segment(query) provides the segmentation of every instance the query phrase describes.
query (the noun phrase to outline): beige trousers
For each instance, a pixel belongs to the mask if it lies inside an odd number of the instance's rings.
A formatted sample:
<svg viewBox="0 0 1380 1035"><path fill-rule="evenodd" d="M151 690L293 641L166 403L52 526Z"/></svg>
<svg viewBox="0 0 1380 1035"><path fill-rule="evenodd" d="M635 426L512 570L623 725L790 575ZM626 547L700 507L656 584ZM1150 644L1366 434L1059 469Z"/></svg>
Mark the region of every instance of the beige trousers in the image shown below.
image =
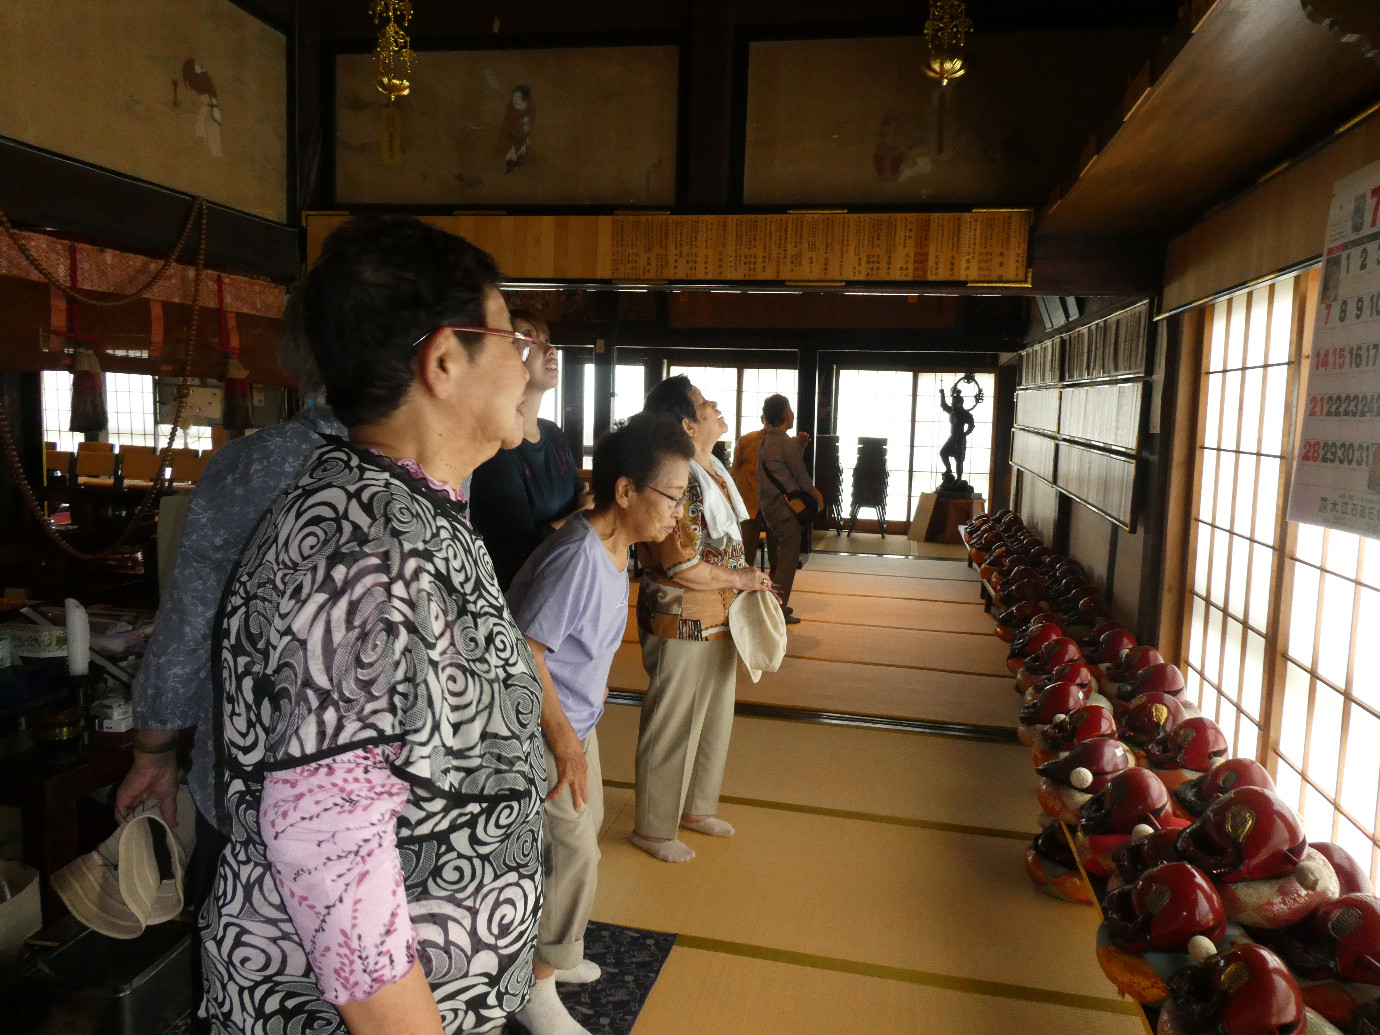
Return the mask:
<svg viewBox="0 0 1380 1035"><path fill-rule="evenodd" d="M737 652L730 638L712 641L671 640L641 632L643 663L650 680L642 705L636 759L636 831L645 837L676 839L682 813L707 816L716 814L734 714Z"/></svg>
<svg viewBox="0 0 1380 1035"><path fill-rule="evenodd" d="M571 969L584 959L584 936L597 891L597 867L601 856L598 839L605 812L601 769L596 731L592 730L581 744L588 764L587 781L589 798L578 813L574 810L569 786L556 799L546 802L544 813L544 900L538 928L537 959L557 969ZM558 780L555 760L548 746L545 750L548 775L548 793Z"/></svg>

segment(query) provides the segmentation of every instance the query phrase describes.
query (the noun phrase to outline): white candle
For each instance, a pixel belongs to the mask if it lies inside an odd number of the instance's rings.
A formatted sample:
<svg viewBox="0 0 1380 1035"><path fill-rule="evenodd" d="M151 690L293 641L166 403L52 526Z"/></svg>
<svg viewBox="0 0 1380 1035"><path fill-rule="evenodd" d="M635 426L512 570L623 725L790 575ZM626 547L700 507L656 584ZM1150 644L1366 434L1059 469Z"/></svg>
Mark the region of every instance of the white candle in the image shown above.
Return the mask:
<svg viewBox="0 0 1380 1035"><path fill-rule="evenodd" d="M68 660L68 670L70 676L83 676L88 674L90 661L90 631L88 615L85 608L75 599L68 597L65 601Z"/></svg>

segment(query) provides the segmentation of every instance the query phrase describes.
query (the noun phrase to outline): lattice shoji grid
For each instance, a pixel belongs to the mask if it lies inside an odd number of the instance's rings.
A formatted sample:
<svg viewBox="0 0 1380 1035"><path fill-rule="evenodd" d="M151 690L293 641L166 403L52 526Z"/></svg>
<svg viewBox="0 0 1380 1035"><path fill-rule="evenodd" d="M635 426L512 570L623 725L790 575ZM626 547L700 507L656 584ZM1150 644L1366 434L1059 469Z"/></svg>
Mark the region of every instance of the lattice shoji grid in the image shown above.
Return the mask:
<svg viewBox="0 0 1380 1035"><path fill-rule="evenodd" d="M1380 634L1380 541L1282 520L1297 435L1295 400L1303 393L1318 277L1313 273L1274 282L1214 304L1205 313L1198 462L1192 533L1186 669L1191 694L1224 729L1236 754L1260 758L1274 774L1280 794L1300 812L1310 840L1336 841L1376 877L1380 865Z"/></svg>

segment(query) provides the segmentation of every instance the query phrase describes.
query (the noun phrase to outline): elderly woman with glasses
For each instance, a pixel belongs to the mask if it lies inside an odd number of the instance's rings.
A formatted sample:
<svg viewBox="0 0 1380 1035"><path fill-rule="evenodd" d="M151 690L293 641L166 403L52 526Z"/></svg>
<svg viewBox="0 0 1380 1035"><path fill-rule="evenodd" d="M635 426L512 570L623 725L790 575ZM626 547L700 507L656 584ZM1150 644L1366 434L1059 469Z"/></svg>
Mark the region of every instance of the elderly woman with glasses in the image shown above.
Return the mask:
<svg viewBox="0 0 1380 1035"><path fill-rule="evenodd" d="M661 542L637 547L642 570L637 611L639 635L649 685L643 699L636 757L636 820L630 843L664 862L685 862L696 853L678 838L679 827L720 838L734 835L733 826L715 815L732 726L737 656L728 625L728 609L738 592L771 591L770 580L746 561L739 527L748 514L729 474L713 452L714 445L728 430L718 406L681 374L660 382L646 398L645 410L669 414L681 422L695 449L682 518Z"/></svg>
<svg viewBox="0 0 1380 1035"><path fill-rule="evenodd" d="M523 439L515 448L502 450L476 470L471 488L474 525L486 544L505 592L532 552L573 514L588 506L590 501L569 444L558 424L538 417L543 396L557 385L560 375L558 355L544 320L521 308L510 313L514 330L534 340L525 361L530 376L523 402Z"/></svg>
<svg viewBox="0 0 1380 1035"><path fill-rule="evenodd" d="M546 776L539 722L543 698L531 650L511 619L486 551L470 527L461 483L477 465L521 438L527 340L511 330L492 259L466 241L406 217L360 217L332 233L304 285L304 322L331 406L350 434L319 449L250 536L227 586L215 640L218 824L229 836L202 919L207 1018L213 1032L428 1033L492 1030L528 999L542 891L542 807Z"/></svg>
<svg viewBox="0 0 1380 1035"><path fill-rule="evenodd" d="M507 592L510 607L534 654L543 686L542 726L547 746L548 791L545 816L544 899L539 927L534 993L516 1017L531 1035L590 1035L568 1013L556 993L556 982L580 984L600 979L600 966L584 957L584 936L597 891L598 841L605 811L596 726L606 707L608 674L627 627L629 547L638 542L660 540L674 529L690 476L691 443L679 423L661 414L639 413L604 436L595 448L592 473L594 508L573 518L535 550Z"/></svg>

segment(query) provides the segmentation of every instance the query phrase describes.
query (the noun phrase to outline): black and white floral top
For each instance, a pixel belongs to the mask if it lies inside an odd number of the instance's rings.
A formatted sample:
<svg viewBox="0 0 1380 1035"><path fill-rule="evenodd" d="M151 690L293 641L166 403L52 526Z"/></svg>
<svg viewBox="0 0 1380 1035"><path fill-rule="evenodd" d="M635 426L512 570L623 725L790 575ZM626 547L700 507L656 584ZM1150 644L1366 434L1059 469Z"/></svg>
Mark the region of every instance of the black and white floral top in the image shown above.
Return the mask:
<svg viewBox="0 0 1380 1035"><path fill-rule="evenodd" d="M393 770L411 789L397 826L397 850L418 956L449 1032L486 1028L523 1004L529 992L541 895L542 790L546 780L539 721L542 694L530 652L506 606L487 553L464 519L463 506L395 463L341 443L317 450L298 483L284 494L252 534L227 588L218 625L216 680L220 825L231 834L202 920L208 1016L215 1031L343 1033L346 1029L335 1007L325 1002L265 857L259 816L264 775L369 746L398 745Z"/></svg>

